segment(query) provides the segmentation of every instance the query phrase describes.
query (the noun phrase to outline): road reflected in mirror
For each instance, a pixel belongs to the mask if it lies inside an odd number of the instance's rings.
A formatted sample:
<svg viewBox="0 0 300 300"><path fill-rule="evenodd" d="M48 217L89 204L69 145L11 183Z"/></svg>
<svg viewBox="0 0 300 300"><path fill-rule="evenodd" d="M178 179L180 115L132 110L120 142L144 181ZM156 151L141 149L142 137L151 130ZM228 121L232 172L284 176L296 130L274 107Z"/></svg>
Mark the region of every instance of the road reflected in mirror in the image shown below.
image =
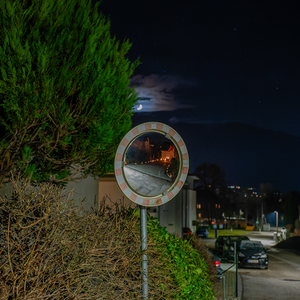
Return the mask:
<svg viewBox="0 0 300 300"><path fill-rule="evenodd" d="M134 140L128 148L125 154L125 158L124 175L131 189L142 196L157 196L164 193L172 186L178 175L180 162L178 152L173 142L162 134L153 132L149 132L141 135Z"/></svg>

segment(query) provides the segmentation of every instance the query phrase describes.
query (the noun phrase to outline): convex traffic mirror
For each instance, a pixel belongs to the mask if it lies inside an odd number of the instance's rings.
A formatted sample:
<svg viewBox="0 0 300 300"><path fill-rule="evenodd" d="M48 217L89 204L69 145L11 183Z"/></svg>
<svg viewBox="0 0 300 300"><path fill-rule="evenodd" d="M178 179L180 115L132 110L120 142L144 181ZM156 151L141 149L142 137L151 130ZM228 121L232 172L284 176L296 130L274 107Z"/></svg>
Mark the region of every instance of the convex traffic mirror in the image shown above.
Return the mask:
<svg viewBox="0 0 300 300"><path fill-rule="evenodd" d="M179 134L173 129L167 125L155 122L139 124L125 135L118 148L115 159L115 172L117 181L122 191L129 199L137 204L145 206L156 206L161 205L171 200L181 189L187 177L189 164L187 148Z"/></svg>

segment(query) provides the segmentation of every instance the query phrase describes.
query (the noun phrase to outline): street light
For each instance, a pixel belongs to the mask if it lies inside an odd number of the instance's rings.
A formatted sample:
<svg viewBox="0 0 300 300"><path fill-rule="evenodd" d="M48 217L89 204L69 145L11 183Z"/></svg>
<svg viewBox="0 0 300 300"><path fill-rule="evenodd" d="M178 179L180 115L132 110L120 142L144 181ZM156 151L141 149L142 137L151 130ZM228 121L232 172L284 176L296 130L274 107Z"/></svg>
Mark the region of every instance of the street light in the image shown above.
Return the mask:
<svg viewBox="0 0 300 300"><path fill-rule="evenodd" d="M278 233L278 212L277 211L273 211L276 213L276 221L277 235Z"/></svg>

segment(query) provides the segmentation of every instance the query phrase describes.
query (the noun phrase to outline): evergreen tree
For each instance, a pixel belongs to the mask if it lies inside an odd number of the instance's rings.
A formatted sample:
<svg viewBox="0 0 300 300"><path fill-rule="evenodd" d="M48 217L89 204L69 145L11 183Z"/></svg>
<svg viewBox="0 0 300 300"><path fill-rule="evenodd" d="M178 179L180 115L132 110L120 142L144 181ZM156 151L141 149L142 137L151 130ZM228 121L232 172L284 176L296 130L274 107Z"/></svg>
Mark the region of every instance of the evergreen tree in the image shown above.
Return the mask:
<svg viewBox="0 0 300 300"><path fill-rule="evenodd" d="M44 182L50 180L55 183L63 184L76 178L86 178L89 174L95 178L113 170L113 160L119 142L131 127L131 118L134 105L138 99L134 89L129 87L129 78L139 63L138 59L132 63L125 57L131 46L127 39L121 43L110 35L110 22L98 10L99 2L92 9L90 0L2 0L0 4L0 153L0 187L3 182L7 182L10 171L23 173L24 178L30 178L34 182Z"/></svg>

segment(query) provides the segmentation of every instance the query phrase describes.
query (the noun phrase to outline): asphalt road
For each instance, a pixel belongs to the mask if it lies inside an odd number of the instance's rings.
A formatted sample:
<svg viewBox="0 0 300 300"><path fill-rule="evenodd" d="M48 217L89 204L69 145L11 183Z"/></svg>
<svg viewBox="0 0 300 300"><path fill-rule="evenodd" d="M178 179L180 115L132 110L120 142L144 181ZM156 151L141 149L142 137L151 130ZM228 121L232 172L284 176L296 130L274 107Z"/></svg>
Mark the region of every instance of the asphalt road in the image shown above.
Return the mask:
<svg viewBox="0 0 300 300"><path fill-rule="evenodd" d="M269 269L257 269L239 268L238 272L242 281L242 300L300 300L300 255L286 250L287 249L274 248L275 244L273 237L273 231L270 232L249 232L248 237L252 240L257 240L262 242L266 249L271 249L268 253L269 261ZM214 245L215 239L207 239L205 241L208 247L213 249Z"/></svg>
<svg viewBox="0 0 300 300"><path fill-rule="evenodd" d="M243 289L242 300L248 300L258 299L261 300L281 300L285 299L290 300L300 300L300 256L282 249L271 248L268 253L269 261L269 269L253 269L239 268L239 272L241 276Z"/></svg>

